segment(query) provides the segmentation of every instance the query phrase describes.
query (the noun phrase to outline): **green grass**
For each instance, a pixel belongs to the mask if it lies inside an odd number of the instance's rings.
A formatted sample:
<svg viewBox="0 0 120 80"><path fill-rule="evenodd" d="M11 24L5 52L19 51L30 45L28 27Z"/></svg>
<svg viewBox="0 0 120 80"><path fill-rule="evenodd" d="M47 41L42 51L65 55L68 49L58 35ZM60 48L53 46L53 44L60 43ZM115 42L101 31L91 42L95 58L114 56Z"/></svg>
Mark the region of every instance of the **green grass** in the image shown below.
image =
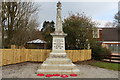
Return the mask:
<svg viewBox="0 0 120 80"><path fill-rule="evenodd" d="M94 62L90 64L90 65L99 67L108 69L113 70L115 70L120 71L120 64L114 63L102 62Z"/></svg>

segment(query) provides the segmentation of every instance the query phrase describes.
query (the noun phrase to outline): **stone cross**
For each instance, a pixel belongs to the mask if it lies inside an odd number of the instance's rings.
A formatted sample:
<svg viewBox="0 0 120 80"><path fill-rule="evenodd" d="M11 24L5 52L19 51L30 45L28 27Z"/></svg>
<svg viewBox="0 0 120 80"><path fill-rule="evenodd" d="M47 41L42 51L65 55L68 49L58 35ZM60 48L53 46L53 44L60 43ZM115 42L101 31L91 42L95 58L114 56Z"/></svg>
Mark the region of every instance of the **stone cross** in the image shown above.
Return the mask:
<svg viewBox="0 0 120 80"><path fill-rule="evenodd" d="M56 20L56 24L55 33L63 33L62 24L61 9L62 5L61 4L59 1L57 4L57 11Z"/></svg>

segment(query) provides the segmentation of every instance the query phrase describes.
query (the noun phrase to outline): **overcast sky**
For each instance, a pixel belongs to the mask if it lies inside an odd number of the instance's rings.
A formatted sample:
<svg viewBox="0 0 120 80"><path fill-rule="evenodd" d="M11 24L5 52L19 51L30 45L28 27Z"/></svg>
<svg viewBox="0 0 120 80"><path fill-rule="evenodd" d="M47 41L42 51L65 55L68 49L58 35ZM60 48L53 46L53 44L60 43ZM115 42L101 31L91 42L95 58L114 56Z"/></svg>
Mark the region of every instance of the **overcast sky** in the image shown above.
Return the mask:
<svg viewBox="0 0 120 80"><path fill-rule="evenodd" d="M92 19L100 23L100 26L104 26L105 23L111 21L111 23L114 19L114 15L117 13L118 9L118 3L117 1L115 2L62 2L62 19L66 18L67 17L69 12L76 13L80 13L84 12L87 16L92 17ZM39 13L39 22L41 22L41 25L46 19L46 21L50 21L52 20L56 22L56 6L57 2L40 2L37 4L41 5Z"/></svg>

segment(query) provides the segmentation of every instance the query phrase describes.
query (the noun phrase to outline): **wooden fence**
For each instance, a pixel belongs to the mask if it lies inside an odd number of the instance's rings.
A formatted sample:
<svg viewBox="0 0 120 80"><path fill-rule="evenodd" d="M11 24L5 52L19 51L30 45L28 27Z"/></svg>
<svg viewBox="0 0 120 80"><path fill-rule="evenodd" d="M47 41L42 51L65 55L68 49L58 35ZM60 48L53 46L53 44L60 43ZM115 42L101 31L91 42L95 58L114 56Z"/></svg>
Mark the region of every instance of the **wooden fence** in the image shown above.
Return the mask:
<svg viewBox="0 0 120 80"><path fill-rule="evenodd" d="M102 55L105 56L103 60L102 58L102 61L114 63L119 63L120 65L120 55Z"/></svg>
<svg viewBox="0 0 120 80"><path fill-rule="evenodd" d="M1 61L0 59L1 63L0 61L0 66L11 64L14 64L22 62L31 61L41 62L45 61L45 59L50 55L48 54L52 51L51 50L41 49L0 49L0 57ZM66 50L67 56L74 62L87 60L91 59L91 50Z"/></svg>

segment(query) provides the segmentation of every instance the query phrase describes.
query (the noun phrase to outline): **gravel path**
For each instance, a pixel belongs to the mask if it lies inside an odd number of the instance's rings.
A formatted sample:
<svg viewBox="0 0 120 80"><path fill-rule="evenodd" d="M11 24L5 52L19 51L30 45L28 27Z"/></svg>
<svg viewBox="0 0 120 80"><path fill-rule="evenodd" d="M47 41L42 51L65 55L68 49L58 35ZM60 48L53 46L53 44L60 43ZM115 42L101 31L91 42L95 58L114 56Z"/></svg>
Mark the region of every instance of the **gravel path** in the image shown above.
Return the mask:
<svg viewBox="0 0 120 80"><path fill-rule="evenodd" d="M12 65L4 66L2 68L2 77L5 78L41 78L37 76L36 77L35 71L37 71L38 67L42 64L40 63L36 63L24 62L26 63L21 63ZM88 65L77 65L80 70L80 74L79 77L82 78L118 78L118 71L109 70L97 67L95 67Z"/></svg>

